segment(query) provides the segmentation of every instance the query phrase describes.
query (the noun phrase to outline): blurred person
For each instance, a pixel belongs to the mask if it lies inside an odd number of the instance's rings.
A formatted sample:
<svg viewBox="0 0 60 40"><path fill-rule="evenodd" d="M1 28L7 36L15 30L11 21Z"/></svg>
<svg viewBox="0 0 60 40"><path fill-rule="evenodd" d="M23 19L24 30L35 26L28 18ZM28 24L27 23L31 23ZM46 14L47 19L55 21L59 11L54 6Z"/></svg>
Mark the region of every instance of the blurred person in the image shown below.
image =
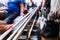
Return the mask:
<svg viewBox="0 0 60 40"><path fill-rule="evenodd" d="M51 0L51 8L49 14L48 14L48 20L54 21L54 22L57 22L57 24L59 24L58 26L56 26L57 28L55 28L57 32L54 32L57 33L58 36L56 38L59 38L59 36L60 34L59 34L59 30L60 30L59 27L60 26L60 0ZM57 29L58 28L58 29Z"/></svg>
<svg viewBox="0 0 60 40"><path fill-rule="evenodd" d="M25 15L24 12L24 0L9 0L8 2L8 6L6 10L7 10L8 13L4 14L2 18L0 20L1 20L0 23L0 31L1 33L5 31L3 30L6 30L7 27L8 29L11 28L6 25L11 24L12 24L14 20L17 16L24 16ZM4 10L2 9L5 7L1 8L1 10Z"/></svg>
<svg viewBox="0 0 60 40"><path fill-rule="evenodd" d="M20 16L24 16L25 15L24 12L24 0L9 0L8 3L7 12L9 12L4 15L2 15L4 16L0 19L3 20L9 24L13 23L13 21L16 17L20 15Z"/></svg>
<svg viewBox="0 0 60 40"><path fill-rule="evenodd" d="M2 3L0 3L0 20L4 14L7 13L6 9L8 8Z"/></svg>
<svg viewBox="0 0 60 40"><path fill-rule="evenodd" d="M46 19L48 14L49 14L50 10L50 4L51 0L42 0L42 8L41 6L42 14L43 14ZM45 12L45 13L44 14L44 12Z"/></svg>
<svg viewBox="0 0 60 40"><path fill-rule="evenodd" d="M60 19L60 0L51 0L51 6L50 4L51 8L50 11L47 16L48 19L46 20L45 21L43 17L42 22L41 20L40 22L41 18L38 23L40 27L41 32L40 30L41 38L41 40L59 40L59 31ZM48 3L48 5L49 5L49 4Z"/></svg>
<svg viewBox="0 0 60 40"><path fill-rule="evenodd" d="M60 40L58 39L59 37L59 31L60 19L60 10L59 12L60 8L59 9L60 5L59 7L60 3L60 0L51 0L51 6L50 4L51 8L50 11L47 17L48 19L48 20L44 22L44 25L41 32L42 36L42 40Z"/></svg>
<svg viewBox="0 0 60 40"><path fill-rule="evenodd" d="M27 6L28 8L28 9L36 7L36 4L34 4L33 0L30 0L30 1Z"/></svg>
<svg viewBox="0 0 60 40"><path fill-rule="evenodd" d="M47 18L50 11L51 6L50 8L51 0L45 0L45 4L46 10L46 18Z"/></svg>

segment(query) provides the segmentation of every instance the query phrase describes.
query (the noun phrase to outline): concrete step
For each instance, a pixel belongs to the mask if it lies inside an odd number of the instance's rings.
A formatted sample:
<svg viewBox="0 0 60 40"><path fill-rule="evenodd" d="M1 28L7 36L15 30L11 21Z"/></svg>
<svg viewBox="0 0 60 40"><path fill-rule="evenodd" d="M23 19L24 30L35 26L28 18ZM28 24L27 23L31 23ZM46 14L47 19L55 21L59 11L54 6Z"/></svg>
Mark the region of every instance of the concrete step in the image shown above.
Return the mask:
<svg viewBox="0 0 60 40"><path fill-rule="evenodd" d="M32 35L30 39L31 40L38 40L38 39L37 35Z"/></svg>
<svg viewBox="0 0 60 40"><path fill-rule="evenodd" d="M19 40L26 40L27 36L28 35L21 35L19 38Z"/></svg>

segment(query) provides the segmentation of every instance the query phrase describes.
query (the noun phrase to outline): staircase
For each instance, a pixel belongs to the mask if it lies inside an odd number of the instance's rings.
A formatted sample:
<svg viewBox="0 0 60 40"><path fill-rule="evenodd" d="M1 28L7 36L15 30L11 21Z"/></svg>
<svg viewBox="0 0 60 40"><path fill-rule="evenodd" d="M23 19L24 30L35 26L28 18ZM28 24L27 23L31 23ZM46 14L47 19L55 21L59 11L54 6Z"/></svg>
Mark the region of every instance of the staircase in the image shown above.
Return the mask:
<svg viewBox="0 0 60 40"><path fill-rule="evenodd" d="M19 38L19 40L40 40L39 36L40 36L38 32L38 28L36 27L36 23L35 23L33 28L31 32L30 38L28 38L28 33L31 28L31 27L33 23L32 19L27 25L24 30L22 34Z"/></svg>

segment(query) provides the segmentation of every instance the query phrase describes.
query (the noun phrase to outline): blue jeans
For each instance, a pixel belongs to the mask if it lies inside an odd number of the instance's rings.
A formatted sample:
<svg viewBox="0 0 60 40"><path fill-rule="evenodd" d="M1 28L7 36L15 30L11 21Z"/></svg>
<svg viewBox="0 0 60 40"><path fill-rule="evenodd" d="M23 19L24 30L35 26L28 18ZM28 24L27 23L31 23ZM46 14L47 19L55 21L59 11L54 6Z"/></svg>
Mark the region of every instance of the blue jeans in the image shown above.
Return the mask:
<svg viewBox="0 0 60 40"><path fill-rule="evenodd" d="M8 13L4 15L1 20L3 20L9 24L12 24L14 20L17 16L20 16L17 14L10 14Z"/></svg>

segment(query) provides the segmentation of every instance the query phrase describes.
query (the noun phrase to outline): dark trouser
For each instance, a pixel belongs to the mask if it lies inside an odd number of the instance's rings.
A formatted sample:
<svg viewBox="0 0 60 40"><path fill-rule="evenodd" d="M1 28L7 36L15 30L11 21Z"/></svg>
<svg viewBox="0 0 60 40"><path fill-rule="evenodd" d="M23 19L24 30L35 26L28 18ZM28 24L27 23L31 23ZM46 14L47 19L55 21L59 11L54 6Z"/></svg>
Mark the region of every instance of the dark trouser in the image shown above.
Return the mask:
<svg viewBox="0 0 60 40"><path fill-rule="evenodd" d="M14 19L18 16L20 15L16 14L8 14L8 13L4 15L1 20L3 20L7 22L9 24L13 23ZM4 40L5 40L11 35L13 30L3 39Z"/></svg>
<svg viewBox="0 0 60 40"><path fill-rule="evenodd" d="M10 14L8 13L4 15L1 20L3 20L9 24L13 23L14 19L19 15L17 14Z"/></svg>

